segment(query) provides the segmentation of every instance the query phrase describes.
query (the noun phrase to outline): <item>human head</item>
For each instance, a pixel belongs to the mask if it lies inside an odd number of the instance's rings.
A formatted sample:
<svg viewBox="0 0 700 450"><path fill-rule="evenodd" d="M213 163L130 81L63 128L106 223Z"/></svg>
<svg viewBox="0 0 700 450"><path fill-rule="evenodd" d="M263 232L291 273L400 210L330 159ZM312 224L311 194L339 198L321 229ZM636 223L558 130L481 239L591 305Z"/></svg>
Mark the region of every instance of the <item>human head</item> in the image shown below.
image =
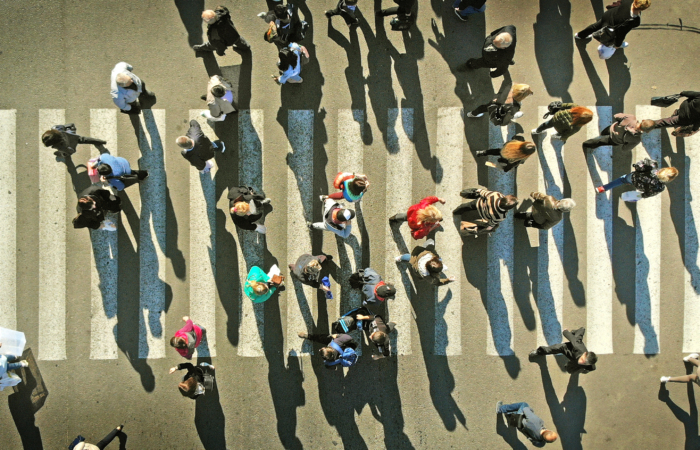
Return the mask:
<svg viewBox="0 0 700 450"><path fill-rule="evenodd" d="M269 286L265 283L260 282L251 280L250 279L247 283L252 289L255 295L260 296L267 294L269 290Z"/></svg>
<svg viewBox="0 0 700 450"><path fill-rule="evenodd" d="M428 261L427 265L426 263L426 268L429 273L432 273L437 274L442 272L443 268L443 264L441 260L438 255L433 255L432 259Z"/></svg>
<svg viewBox="0 0 700 450"><path fill-rule="evenodd" d="M655 124L654 120L646 119L637 124L638 130L643 131L641 132L647 133L651 131L655 128Z"/></svg>
<svg viewBox="0 0 700 450"><path fill-rule="evenodd" d="M236 202L231 210L231 213L234 213L240 216L245 216L250 210L249 204L245 202Z"/></svg>
<svg viewBox="0 0 700 450"><path fill-rule="evenodd" d="M502 209L507 210L509 210L513 208L517 205L518 201L517 197L516 197L512 195L506 195L506 196L500 199L499 205Z"/></svg>
<svg viewBox="0 0 700 450"><path fill-rule="evenodd" d="M173 336L170 341L170 345L175 348L183 349L187 348L187 342L183 337L177 336Z"/></svg>
<svg viewBox="0 0 700 450"><path fill-rule="evenodd" d="M349 185L349 189L353 195L358 195L365 191L368 185L367 179L362 176L356 176Z"/></svg>
<svg viewBox="0 0 700 450"><path fill-rule="evenodd" d="M396 290L393 284L386 283L376 288L376 294L383 299L389 299L394 298L396 294Z"/></svg>
<svg viewBox="0 0 700 450"><path fill-rule="evenodd" d="M197 384L197 380L193 377L191 377L181 382L178 386L181 394L184 396L192 398L196 392Z"/></svg>
<svg viewBox="0 0 700 450"><path fill-rule="evenodd" d="M657 171L657 176L660 181L665 184L671 182L676 178L678 174L678 170L674 167L665 167Z"/></svg>
<svg viewBox="0 0 700 450"><path fill-rule="evenodd" d="M370 335L370 339L377 345L387 345L389 342L389 337L387 333L380 331L376 331Z"/></svg>
<svg viewBox="0 0 700 450"><path fill-rule="evenodd" d="M586 124L590 122L593 118L593 112L589 109L581 106L577 106L570 109L573 119L572 124L575 126L581 126Z"/></svg>
<svg viewBox="0 0 700 450"><path fill-rule="evenodd" d="M83 211L90 210L95 206L95 202L94 201L91 197L87 196L79 198L78 203L78 207Z"/></svg>
<svg viewBox="0 0 700 450"><path fill-rule="evenodd" d="M433 205L430 205L425 208L418 211L417 214L418 221L422 223L432 224L437 223L443 220L441 212Z"/></svg>
<svg viewBox="0 0 700 450"><path fill-rule="evenodd" d="M317 280L319 276L321 269L321 265L317 259L311 259L303 269L304 274L306 275L308 279L313 280Z"/></svg>
<svg viewBox="0 0 700 450"><path fill-rule="evenodd" d="M529 85L525 84L514 84L512 88L512 95L514 101L521 102L527 97L534 94L531 89Z"/></svg>
<svg viewBox="0 0 700 450"><path fill-rule="evenodd" d="M278 65L279 69L283 72L291 67L295 67L297 63L297 55L286 46L279 51L278 55L279 61Z"/></svg>
<svg viewBox="0 0 700 450"><path fill-rule="evenodd" d="M503 32L496 36L493 41L494 46L500 49L504 49L509 47L512 43L512 37L509 33Z"/></svg>
<svg viewBox="0 0 700 450"><path fill-rule="evenodd" d="M102 176L107 176L111 174L112 174L112 169L110 165L103 163L97 167L97 172Z"/></svg>
<svg viewBox="0 0 700 450"><path fill-rule="evenodd" d="M585 358L585 362L582 364L587 365L594 365L597 361L598 360L597 356L594 352L588 351L581 356Z"/></svg>
<svg viewBox="0 0 700 450"><path fill-rule="evenodd" d="M543 438L546 442L551 443L556 441L558 437L557 433L551 430L543 430L545 431L541 434Z"/></svg>
<svg viewBox="0 0 700 450"><path fill-rule="evenodd" d="M42 136L42 142L46 148L56 144L60 143L62 139L62 136L60 132L54 129L52 129L45 132Z"/></svg>
<svg viewBox="0 0 700 450"><path fill-rule="evenodd" d="M562 212L568 212L572 210L576 205L576 203L573 199L569 198L565 198L560 200L559 200L557 204L557 209Z"/></svg>
<svg viewBox="0 0 700 450"><path fill-rule="evenodd" d="M355 213L353 210L347 209L338 209L334 214L334 218L336 222L343 223L347 222L351 220L355 217Z"/></svg>
<svg viewBox="0 0 700 450"><path fill-rule="evenodd" d="M274 7L274 13L277 19L284 20L288 19L288 14L287 9L284 5L280 4L279 4Z"/></svg>
<svg viewBox="0 0 700 450"><path fill-rule="evenodd" d="M127 73L123 72L116 75L116 82L119 86L123 87L127 87L131 85L133 81L131 77L130 77Z"/></svg>
<svg viewBox="0 0 700 450"><path fill-rule="evenodd" d="M332 362L336 360L337 358L337 352L333 349L329 347L324 347L319 350L319 352L321 356L325 361Z"/></svg>
<svg viewBox="0 0 700 450"><path fill-rule="evenodd" d="M641 11L645 10L650 7L651 0L634 0L633 5L634 9Z"/></svg>
<svg viewBox="0 0 700 450"><path fill-rule="evenodd" d="M226 92L226 89L221 85L216 85L211 88L211 92L214 97L220 98L224 96Z"/></svg>
<svg viewBox="0 0 700 450"><path fill-rule="evenodd" d="M181 148L185 149L189 149L194 147L194 141L189 138L186 136L181 136L176 139L176 144Z"/></svg>
<svg viewBox="0 0 700 450"><path fill-rule="evenodd" d="M215 22L216 18L216 13L212 10L206 10L204 11L203 11L201 16L204 21L208 24Z"/></svg>

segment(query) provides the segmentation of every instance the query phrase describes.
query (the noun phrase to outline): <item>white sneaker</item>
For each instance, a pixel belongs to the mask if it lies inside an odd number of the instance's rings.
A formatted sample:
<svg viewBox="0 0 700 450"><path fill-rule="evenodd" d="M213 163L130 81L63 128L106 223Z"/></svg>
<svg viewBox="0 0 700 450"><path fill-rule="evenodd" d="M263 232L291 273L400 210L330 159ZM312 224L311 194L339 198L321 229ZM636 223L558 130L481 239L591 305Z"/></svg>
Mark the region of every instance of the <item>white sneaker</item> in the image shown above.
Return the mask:
<svg viewBox="0 0 700 450"><path fill-rule="evenodd" d="M20 365L25 368L29 367L29 365L27 361L25 360L21 361L20 360Z"/></svg>
<svg viewBox="0 0 700 450"><path fill-rule="evenodd" d="M665 383L669 381L670 379L670 377L664 376L663 375L660 379L661 384L662 383Z"/></svg>
<svg viewBox="0 0 700 450"><path fill-rule="evenodd" d="M561 139L561 135L560 135L557 133L552 135L552 139L562 140Z"/></svg>
<svg viewBox="0 0 700 450"><path fill-rule="evenodd" d="M402 255L395 257L395 260L397 263L402 261L401 259Z"/></svg>
<svg viewBox="0 0 700 450"><path fill-rule="evenodd" d="M467 117L472 118L478 118L483 116L484 114L485 113L481 113L477 115L473 115L471 114L473 113L469 112L467 113Z"/></svg>
<svg viewBox="0 0 700 450"><path fill-rule="evenodd" d="M625 48L629 46L629 43L625 41L621 46L621 48Z"/></svg>
<svg viewBox="0 0 700 450"><path fill-rule="evenodd" d="M685 362L689 362L689 359L695 359L697 360L700 356L700 354L696 353L692 353L683 358L683 359Z"/></svg>
<svg viewBox="0 0 700 450"><path fill-rule="evenodd" d="M221 144L221 153L224 153L226 149L225 144L223 141L219 141Z"/></svg>
<svg viewBox="0 0 700 450"><path fill-rule="evenodd" d="M255 231L261 234L266 234L266 226L258 224L256 224L256 229Z"/></svg>
<svg viewBox="0 0 700 450"><path fill-rule="evenodd" d="M523 112L519 111L517 112L513 115L514 120L515 119L517 119L523 116L524 114Z"/></svg>
<svg viewBox="0 0 700 450"><path fill-rule="evenodd" d="M262 19L264 19L266 17L267 13L265 12L261 12L256 16Z"/></svg>

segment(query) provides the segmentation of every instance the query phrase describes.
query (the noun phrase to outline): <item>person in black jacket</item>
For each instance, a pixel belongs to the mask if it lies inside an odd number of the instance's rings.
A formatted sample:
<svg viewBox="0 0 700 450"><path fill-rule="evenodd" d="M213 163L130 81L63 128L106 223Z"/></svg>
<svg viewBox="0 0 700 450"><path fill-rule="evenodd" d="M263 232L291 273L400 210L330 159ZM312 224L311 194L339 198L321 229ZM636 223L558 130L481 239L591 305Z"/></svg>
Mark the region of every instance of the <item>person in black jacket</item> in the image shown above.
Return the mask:
<svg viewBox="0 0 700 450"><path fill-rule="evenodd" d="M195 366L188 362L186 363L181 363L177 366L169 369L169 375L176 371L186 369L187 371L182 381L178 386L182 395L194 399L214 389L215 379L213 372L215 367L205 362L202 362Z"/></svg>
<svg viewBox="0 0 700 450"><path fill-rule="evenodd" d="M120 205L121 199L110 191L95 183L80 193L77 208L78 215L73 220L73 225L75 229L82 228L98 229L104 228L105 214L107 212L118 213L121 209Z"/></svg>
<svg viewBox="0 0 700 450"><path fill-rule="evenodd" d="M679 94L687 99L683 101L678 109L674 111L673 115L667 118L661 119L655 121L655 128L678 127L684 126L690 127L692 131L697 131L700 127L700 92L694 91L684 91Z"/></svg>
<svg viewBox="0 0 700 450"><path fill-rule="evenodd" d="M650 0L621 0L615 2L602 16L600 20L595 23L590 25L583 30L575 34L575 38L579 40L588 39L593 33L606 27L610 28L614 28L614 48L626 47L625 38L628 32L640 25L641 21L641 12L650 6Z"/></svg>
<svg viewBox="0 0 700 450"><path fill-rule="evenodd" d="M631 184L636 188L640 198L648 198L657 195L665 190L665 185L675 179L678 174L678 170L673 167L669 167L658 169L658 162L647 158L633 165L634 172L630 173L612 181L605 185L596 188L596 192L601 193L625 184Z"/></svg>
<svg viewBox="0 0 700 450"><path fill-rule="evenodd" d="M593 352L588 351L582 340L585 333L585 328L581 327L572 333L567 328L562 332L563 336L569 340L569 342L552 345L547 347L541 346L529 353L529 357L532 358L542 355L563 354L569 359L566 365L566 371L571 374L581 370L583 374L596 370L595 364L597 361L597 355Z"/></svg>
<svg viewBox="0 0 700 450"><path fill-rule="evenodd" d="M305 35L305 31L308 27L308 23L300 19L298 6L289 3L285 5L280 4L275 6L274 9L266 13L260 13L258 16L262 18L265 22L274 27L276 31L276 35L271 41L280 49L287 46L291 43L297 43L304 39Z"/></svg>
<svg viewBox="0 0 700 450"><path fill-rule="evenodd" d="M76 134L77 131L74 123L63 125L56 125L42 135L42 142L45 147L50 147L56 150L53 154L59 157L66 157L76 153L77 144L82 144L103 145L107 143L106 141L94 138L81 136Z"/></svg>
<svg viewBox="0 0 700 450"><path fill-rule="evenodd" d="M339 0L337 5L335 9L325 11L325 16L329 18L336 15L341 15L345 20L347 25L358 25L359 21L356 16L356 11L358 0Z"/></svg>
<svg viewBox="0 0 700 450"><path fill-rule="evenodd" d="M326 260L331 261L333 256L324 254L316 256L309 254L302 254L297 260L295 264L289 264L290 273L303 284L325 291L330 291L330 288L321 283L321 277L322 265Z"/></svg>
<svg viewBox="0 0 700 450"><path fill-rule="evenodd" d="M195 45L191 48L196 51L215 51L220 56L224 56L226 48L230 46L236 50L250 50L250 46L239 34L232 21L229 10L224 6L218 6L213 10L206 10L202 12L202 18L207 24L207 34L208 42L200 45Z"/></svg>
<svg viewBox="0 0 700 450"><path fill-rule="evenodd" d="M266 234L266 228L263 224L264 216L264 205L269 204L270 200L262 190L258 191L254 188L249 186L230 187L228 196L229 200L229 209L232 220L237 227L249 231L256 231L262 234Z"/></svg>
<svg viewBox="0 0 700 450"><path fill-rule="evenodd" d="M412 13L416 0L393 0L398 6L393 7L376 11L376 15L385 17L392 15L397 15L401 19L406 19L411 17Z"/></svg>
<svg viewBox="0 0 700 450"><path fill-rule="evenodd" d="M453 7L456 15L458 19L465 22L468 20L468 16L472 14L484 12L486 8L485 4L487 0L454 0Z"/></svg>
<svg viewBox="0 0 700 450"><path fill-rule="evenodd" d="M177 137L176 144L183 149L181 153L184 158L189 161L191 165L201 172L204 173L209 171L213 165L212 159L214 158L216 149L222 153L225 151L225 144L219 140L212 142L203 132L199 123L195 120L191 120L189 129L186 136Z"/></svg>
<svg viewBox="0 0 700 450"><path fill-rule="evenodd" d="M493 78L503 75L508 69L509 65L514 64L513 58L514 56L517 42L516 33L516 27L512 25L508 25L492 32L485 40L482 50L482 57L477 59L471 58L465 63L457 67L457 71L465 71L469 69L492 68L490 75Z"/></svg>

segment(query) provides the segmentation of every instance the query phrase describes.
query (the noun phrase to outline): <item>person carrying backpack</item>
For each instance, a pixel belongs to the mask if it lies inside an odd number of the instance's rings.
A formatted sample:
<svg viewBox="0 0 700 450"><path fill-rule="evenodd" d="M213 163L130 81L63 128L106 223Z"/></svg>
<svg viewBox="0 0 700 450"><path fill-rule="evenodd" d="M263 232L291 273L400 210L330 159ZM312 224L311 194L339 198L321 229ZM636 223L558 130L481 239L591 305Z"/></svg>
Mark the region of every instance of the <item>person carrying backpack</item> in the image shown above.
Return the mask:
<svg viewBox="0 0 700 450"><path fill-rule="evenodd" d="M553 127L558 132L551 137L565 142L570 137L576 133L593 119L593 112L588 108L579 106L573 103L552 102L548 107L549 111L545 116L545 120L551 114L553 114L551 119L541 124L535 129L532 130L533 139L540 136L543 138L546 137L546 130Z"/></svg>
<svg viewBox="0 0 700 450"><path fill-rule="evenodd" d="M357 346L352 337L347 334L334 334L330 335L322 333L316 334L309 334L305 332L299 332L298 336L303 339L307 339L325 345L318 351L323 359L327 368L333 368L333 366L340 365L344 367L349 367L356 364L358 357L355 351Z"/></svg>

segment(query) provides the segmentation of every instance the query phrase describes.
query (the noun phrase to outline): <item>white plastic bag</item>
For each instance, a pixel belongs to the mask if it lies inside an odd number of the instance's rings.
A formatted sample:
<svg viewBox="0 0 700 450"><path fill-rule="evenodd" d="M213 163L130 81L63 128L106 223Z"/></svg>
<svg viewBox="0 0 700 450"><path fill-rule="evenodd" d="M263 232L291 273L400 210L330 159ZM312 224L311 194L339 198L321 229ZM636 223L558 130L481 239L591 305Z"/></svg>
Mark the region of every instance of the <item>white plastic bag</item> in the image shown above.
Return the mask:
<svg viewBox="0 0 700 450"><path fill-rule="evenodd" d="M281 272L278 266L275 263L270 269L267 275L270 280L274 275L281 275Z"/></svg>
<svg viewBox="0 0 700 450"><path fill-rule="evenodd" d="M599 58L602 59L606 60L613 56L616 50L614 47L608 47L601 44L601 45L598 46L598 50Z"/></svg>
<svg viewBox="0 0 700 450"><path fill-rule="evenodd" d="M635 190L636 191L628 191L624 192L621 196L621 199L626 202L636 202L642 199L643 198L641 193L640 192Z"/></svg>
<svg viewBox="0 0 700 450"><path fill-rule="evenodd" d="M104 219L102 229L106 231L115 231L117 230L117 226L115 222L108 218Z"/></svg>
<svg viewBox="0 0 700 450"><path fill-rule="evenodd" d="M25 333L0 327L0 342L2 343L2 347L0 347L0 354L5 355L9 354L16 356L21 356L24 350L26 343Z"/></svg>

